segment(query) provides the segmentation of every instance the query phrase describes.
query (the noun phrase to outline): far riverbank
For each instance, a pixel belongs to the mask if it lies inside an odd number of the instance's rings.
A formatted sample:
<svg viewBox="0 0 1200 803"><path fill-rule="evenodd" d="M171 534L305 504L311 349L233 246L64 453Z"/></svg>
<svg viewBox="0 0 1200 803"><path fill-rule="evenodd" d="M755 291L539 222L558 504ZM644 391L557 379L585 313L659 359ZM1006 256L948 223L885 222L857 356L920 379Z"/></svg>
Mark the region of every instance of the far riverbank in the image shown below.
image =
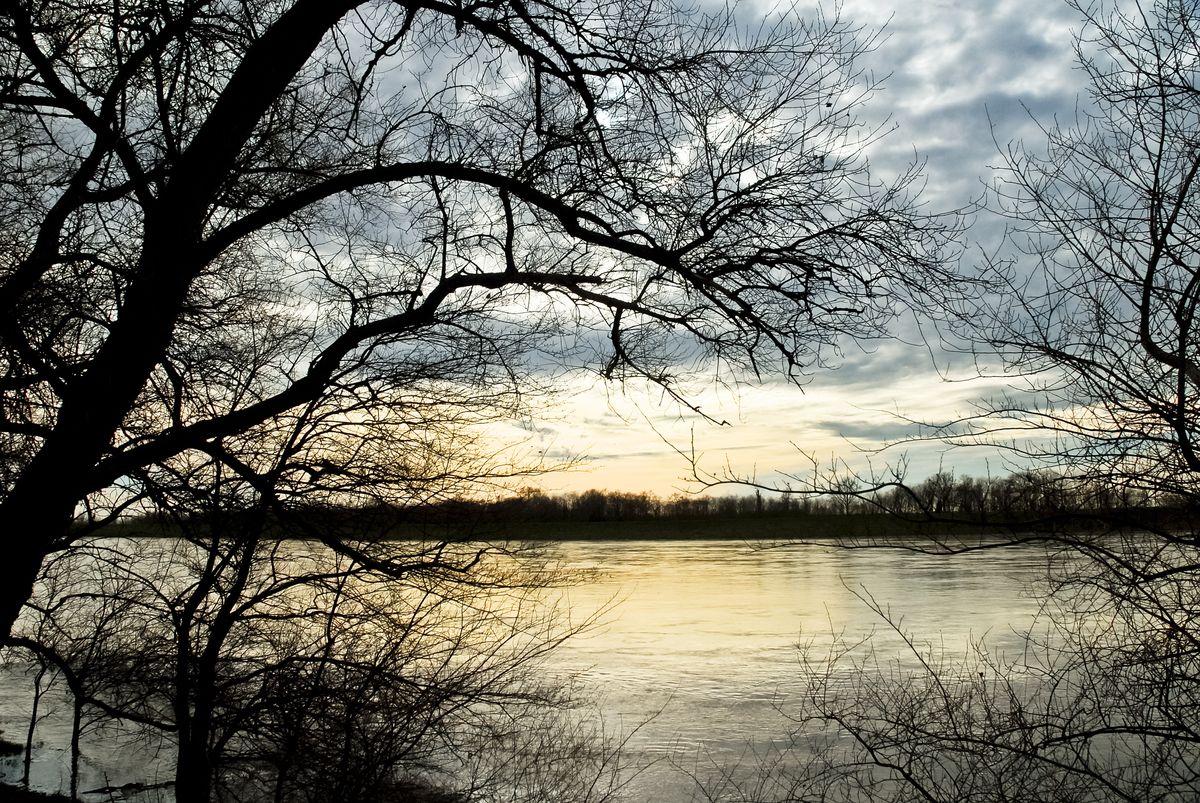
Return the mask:
<svg viewBox="0 0 1200 803"><path fill-rule="evenodd" d="M1035 532L1079 532L1121 525L1109 516L1104 523L1080 514L1031 520L911 519L885 513L780 513L629 518L608 518L600 520L555 520L484 516L428 516L399 513L391 516L380 515L378 511L334 510L306 510L303 515L285 522L274 521L262 526L256 537L283 539L331 536L344 539L417 540L618 541L734 540L751 542L816 541L835 539L889 540L1005 538ZM166 524L147 518L135 518L104 526L90 534L114 537L180 537L185 530L177 524ZM186 529L193 538L220 530L225 534L239 531L237 512L221 516L219 521L192 521ZM1152 511L1141 511L1134 528L1169 526L1172 522Z"/></svg>

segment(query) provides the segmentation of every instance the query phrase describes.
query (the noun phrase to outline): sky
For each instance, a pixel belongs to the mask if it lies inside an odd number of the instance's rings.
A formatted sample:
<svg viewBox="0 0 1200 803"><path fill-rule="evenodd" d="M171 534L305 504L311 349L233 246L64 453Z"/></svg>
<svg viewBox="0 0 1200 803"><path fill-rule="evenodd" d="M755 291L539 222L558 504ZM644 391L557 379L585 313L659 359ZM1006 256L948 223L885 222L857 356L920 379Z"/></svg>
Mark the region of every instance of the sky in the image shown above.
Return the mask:
<svg viewBox="0 0 1200 803"><path fill-rule="evenodd" d="M523 430L529 446L554 457L574 456L578 467L546 476L539 485L554 492L599 488L669 494L699 490L681 453L695 454L700 469L711 474L737 474L775 487L787 481L787 473L805 475L817 465L843 462L860 471L880 469L904 457L913 481L942 469L975 476L1003 476L1013 468L998 452L984 448L954 449L939 443L918 443L877 453L879 447L913 432L904 419L944 422L970 412L973 401L997 394L1004 386L995 379L971 381L972 367L936 346L936 333L920 332L913 320L900 319L895 326L902 339L849 347L836 370L817 371L802 388L776 380L732 390L698 377L692 388L704 413L729 424L721 427L675 406L650 389L578 378L565 388L556 410ZM868 151L873 169L885 174L910 162L915 153L926 162L924 201L934 210L961 208L982 195L1000 144L1022 139L1034 144L1041 140L1035 119L1073 119L1078 105L1087 101L1082 75L1074 66L1073 34L1080 26L1077 12L1057 0L948 0L925 2L844 0L841 17L869 29L884 29L880 43L864 64L885 82L865 113L890 120L896 129ZM981 213L967 233L964 258L968 263L1001 244L1003 222ZM765 5L743 7L743 14L768 13ZM720 493L750 492L726 486Z"/></svg>

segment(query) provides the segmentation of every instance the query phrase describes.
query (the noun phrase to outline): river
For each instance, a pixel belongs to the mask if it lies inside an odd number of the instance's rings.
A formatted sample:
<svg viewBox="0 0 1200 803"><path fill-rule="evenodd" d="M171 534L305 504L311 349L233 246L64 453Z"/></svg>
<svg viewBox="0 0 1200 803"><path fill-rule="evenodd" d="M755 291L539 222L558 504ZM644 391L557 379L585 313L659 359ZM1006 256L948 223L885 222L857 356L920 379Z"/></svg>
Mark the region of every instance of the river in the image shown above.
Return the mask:
<svg viewBox="0 0 1200 803"><path fill-rule="evenodd" d="M563 542L550 549L565 568L587 570L588 581L559 592L577 622L601 610L598 623L552 655L549 673L577 677L581 696L596 700L584 713L611 735L634 732L624 748L629 766L647 766L628 786L630 800L691 801L696 790L689 774L708 784L715 771L769 750L787 734L789 706L805 688L798 647L807 643L818 656L838 633L850 640L872 633L875 654L904 663L916 660L897 631L882 620L881 609L919 644L959 656L980 640L999 653L1024 649L1020 632L1034 621L1040 603L1026 591L1045 573L1046 559L1042 550L1030 547L933 557L902 550L847 550L817 543L766 548L737 541L615 541ZM123 751L104 757L105 745L90 745L81 789L145 779L146 762ZM26 726L26 681L10 674L0 689L0 730L16 739ZM37 785L54 787L66 762L62 753L49 748L38 752L34 776ZM17 761L2 767L9 780L19 776ZM167 799L159 790L150 800Z"/></svg>
<svg viewBox="0 0 1200 803"><path fill-rule="evenodd" d="M875 655L911 667L917 659L899 634L906 632L920 649L931 649L954 660L982 642L995 653L1012 656L1027 647L1022 632L1034 623L1041 602L1029 592L1046 573L1047 557L1040 547L1009 548L947 556L925 555L903 550L841 549L825 543L764 548L735 541L567 542L556 547L565 566L596 570L595 580L570 592L570 605L584 612L615 602L604 623L591 634L568 643L555 658L560 666L584 672L584 686L596 695L607 724L640 728L627 746L637 760L658 762L635 782L637 800L682 801L694 799L689 774L708 784L712 775L737 762L752 764L783 741L789 729L789 700L803 693L807 683L799 662L799 645L809 645L812 656L823 657L837 635L850 642L870 634ZM878 611L887 611L900 632L889 626Z"/></svg>

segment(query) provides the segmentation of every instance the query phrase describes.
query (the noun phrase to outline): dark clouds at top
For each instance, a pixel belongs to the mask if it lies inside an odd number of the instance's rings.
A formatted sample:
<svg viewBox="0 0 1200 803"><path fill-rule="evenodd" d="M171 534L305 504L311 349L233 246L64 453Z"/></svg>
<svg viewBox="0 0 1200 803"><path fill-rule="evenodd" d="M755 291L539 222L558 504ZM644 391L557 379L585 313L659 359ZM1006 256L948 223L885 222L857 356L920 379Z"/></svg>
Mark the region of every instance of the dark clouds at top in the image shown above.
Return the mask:
<svg viewBox="0 0 1200 803"><path fill-rule="evenodd" d="M1087 93L1080 74L1074 67L1073 32L1079 28L1078 14L1065 3L1054 0L959 0L927 3L854 0L843 5L842 14L851 21L870 27L885 26L878 48L866 58L875 74L885 77L883 91L876 96L867 114L890 118L898 128L870 152L873 163L885 171L917 154L926 161L927 189L925 196L933 208L957 207L978 196L993 164L998 160L997 145L1024 138L1036 141L1039 131L1029 112L1038 118L1073 117L1078 99Z"/></svg>

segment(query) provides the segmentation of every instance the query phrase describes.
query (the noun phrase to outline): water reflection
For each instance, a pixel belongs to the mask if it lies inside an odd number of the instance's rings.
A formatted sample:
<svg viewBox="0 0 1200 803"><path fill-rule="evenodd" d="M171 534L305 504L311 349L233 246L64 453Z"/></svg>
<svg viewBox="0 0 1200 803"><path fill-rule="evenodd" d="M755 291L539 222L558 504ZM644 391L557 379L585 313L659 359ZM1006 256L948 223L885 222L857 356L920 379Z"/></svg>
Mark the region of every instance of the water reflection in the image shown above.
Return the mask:
<svg viewBox="0 0 1200 803"><path fill-rule="evenodd" d="M601 700L605 715L626 725L645 722L630 746L644 757L668 758L639 779L639 799L689 800L691 791L673 768L678 765L702 776L730 763L753 764L788 732L787 699L806 687L798 662L798 644L811 644L818 655L838 634L851 639L870 634L878 656L912 666L916 658L871 605L882 610L919 644L960 657L980 643L1010 656L1026 648L1020 633L1034 622L1040 603L1027 592L1045 573L1046 555L1034 546L951 556L932 556L897 550L845 550L822 543L762 549L736 541L564 543L556 551L565 566L598 570L594 581L569 591L568 600L574 612L590 612L618 599L603 627L566 645L553 659L559 672L584 672L585 688Z"/></svg>

